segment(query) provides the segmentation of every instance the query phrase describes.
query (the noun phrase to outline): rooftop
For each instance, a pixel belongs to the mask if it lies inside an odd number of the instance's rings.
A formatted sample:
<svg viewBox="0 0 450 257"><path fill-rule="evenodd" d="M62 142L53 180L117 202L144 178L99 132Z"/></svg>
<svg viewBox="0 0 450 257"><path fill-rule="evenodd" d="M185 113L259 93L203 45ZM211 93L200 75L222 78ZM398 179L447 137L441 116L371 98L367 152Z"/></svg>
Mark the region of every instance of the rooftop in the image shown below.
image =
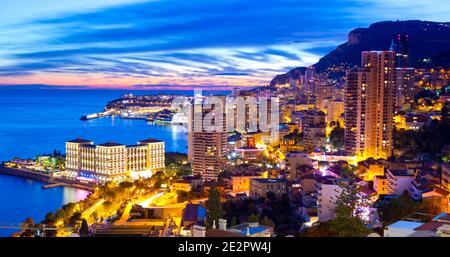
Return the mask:
<svg viewBox="0 0 450 257"><path fill-rule="evenodd" d="M114 147L121 146L125 146L124 144L120 144L112 141L108 141L108 142L101 144L97 145L103 147Z"/></svg>
<svg viewBox="0 0 450 257"><path fill-rule="evenodd" d="M256 181L260 183L283 183L286 181L283 179L274 179L258 178L253 178L252 180Z"/></svg>
<svg viewBox="0 0 450 257"><path fill-rule="evenodd" d="M78 139L71 140L66 142L71 143L91 143L94 141L87 140L80 138L76 138Z"/></svg>
<svg viewBox="0 0 450 257"><path fill-rule="evenodd" d="M398 221L394 223L389 225L388 227L390 228L407 229L415 229L425 224L420 222L406 221Z"/></svg>
<svg viewBox="0 0 450 257"><path fill-rule="evenodd" d="M173 182L175 185L175 183L184 184L190 184L190 181L185 180L181 179L179 179Z"/></svg>
<svg viewBox="0 0 450 257"><path fill-rule="evenodd" d="M245 223L239 224L238 225L230 227L229 229L232 231L239 231L243 236L252 235L264 232L272 229L272 227L260 225L258 222L249 222Z"/></svg>
<svg viewBox="0 0 450 257"><path fill-rule="evenodd" d="M143 144L150 143L156 143L163 142L163 141L152 138L148 138L150 139L147 139L139 141L139 143Z"/></svg>
<svg viewBox="0 0 450 257"><path fill-rule="evenodd" d="M181 178L185 181L200 180L201 180L201 176L184 176Z"/></svg>
<svg viewBox="0 0 450 257"><path fill-rule="evenodd" d="M444 212L439 215L433 218L433 221L437 221L450 223L450 213Z"/></svg>
<svg viewBox="0 0 450 257"><path fill-rule="evenodd" d="M414 176L414 172L411 170L405 170L407 169L401 170L393 170L389 169L389 172L394 176Z"/></svg>
<svg viewBox="0 0 450 257"><path fill-rule="evenodd" d="M444 224L446 224L442 222L433 221L426 223L420 226L415 228L414 230L418 231L429 230L435 230L440 227Z"/></svg>
<svg viewBox="0 0 450 257"><path fill-rule="evenodd" d="M233 174L232 177L257 177L261 176L261 173L254 172L251 172L247 173L241 173Z"/></svg>
<svg viewBox="0 0 450 257"><path fill-rule="evenodd" d="M134 147L138 147L143 145L153 143L162 142L164 142L156 139L150 138L151 139L142 140L138 142L140 144L136 145L127 145L118 143L113 141L109 141L105 143L97 145L92 145L92 147L98 146L103 147L116 147L121 146ZM78 138L73 140L67 141L67 143L75 143L82 144L85 146L87 146L93 144L93 141L87 140L80 138Z"/></svg>
<svg viewBox="0 0 450 257"><path fill-rule="evenodd" d="M225 230L216 229L214 230L207 230L206 233L206 237L245 237L242 234L231 231Z"/></svg>
<svg viewBox="0 0 450 257"><path fill-rule="evenodd" d="M184 210L183 211L181 224L183 227L185 223L190 222L196 222L204 219L206 215L206 211L204 207L198 204L187 204Z"/></svg>

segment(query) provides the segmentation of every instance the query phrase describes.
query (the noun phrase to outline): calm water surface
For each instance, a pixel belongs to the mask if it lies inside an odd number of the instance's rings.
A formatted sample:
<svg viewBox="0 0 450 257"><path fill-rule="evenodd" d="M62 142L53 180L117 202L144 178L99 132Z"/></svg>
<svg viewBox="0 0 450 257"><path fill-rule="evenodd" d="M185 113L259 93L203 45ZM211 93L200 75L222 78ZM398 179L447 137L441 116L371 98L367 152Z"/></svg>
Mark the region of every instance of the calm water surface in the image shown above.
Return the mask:
<svg viewBox="0 0 450 257"><path fill-rule="evenodd" d="M166 151L187 152L187 138L185 129L180 126L158 126L149 124L142 120L123 120L119 118L104 118L86 121L79 121L80 115L101 111L107 102L130 92L119 90L65 90L43 89L0 89L0 161L8 160L14 157L31 158L39 154L50 153L55 149L64 152L65 141L80 137L102 143L112 140L123 144L134 144L139 140L150 138L156 138L165 142ZM41 221L49 211L54 211L65 203L78 201L89 195L86 191L70 188L63 188L41 189L42 184L38 182L15 177L0 175L0 224L6 222L20 222L30 216L37 222ZM163 91L133 91L135 95L156 94ZM0 236L8 236L13 232L10 230L0 229ZM168 91L164 93L175 93L192 94L191 91Z"/></svg>

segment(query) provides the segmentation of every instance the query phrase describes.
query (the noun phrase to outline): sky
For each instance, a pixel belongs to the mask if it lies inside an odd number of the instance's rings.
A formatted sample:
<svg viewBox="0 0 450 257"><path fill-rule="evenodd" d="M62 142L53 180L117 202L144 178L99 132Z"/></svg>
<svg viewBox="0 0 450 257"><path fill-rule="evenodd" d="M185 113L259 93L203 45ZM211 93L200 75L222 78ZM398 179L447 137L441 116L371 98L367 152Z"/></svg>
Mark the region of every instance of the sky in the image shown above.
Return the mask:
<svg viewBox="0 0 450 257"><path fill-rule="evenodd" d="M436 21L449 21L450 3L446 0L272 0L76 0L72 1L50 0L0 0L0 85L25 85L36 84L66 86L84 86L95 88L189 88L195 86L222 88L241 86L261 86L269 83L276 74L283 73L294 67L313 65L324 55L346 41L348 31L358 27L366 27L376 21L417 19Z"/></svg>

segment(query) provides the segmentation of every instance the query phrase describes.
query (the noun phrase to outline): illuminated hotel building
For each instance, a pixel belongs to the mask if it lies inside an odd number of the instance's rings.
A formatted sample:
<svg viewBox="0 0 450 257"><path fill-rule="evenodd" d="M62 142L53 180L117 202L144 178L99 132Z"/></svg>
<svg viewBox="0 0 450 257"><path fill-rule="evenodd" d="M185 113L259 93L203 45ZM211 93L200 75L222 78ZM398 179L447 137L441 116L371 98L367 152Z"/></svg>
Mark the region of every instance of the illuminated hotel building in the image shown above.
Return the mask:
<svg viewBox="0 0 450 257"><path fill-rule="evenodd" d="M387 158L392 155L393 141L393 118L395 105L396 91L395 68L395 52L391 51L368 51L362 52L362 64L363 68L355 68L347 73L346 98L345 101L345 144L346 152L361 159L365 159L370 157L377 158Z"/></svg>
<svg viewBox="0 0 450 257"><path fill-rule="evenodd" d="M66 142L66 174L72 177L76 177L103 182L114 180L121 180L133 175L142 176L146 176L165 167L164 148L164 142L154 139L150 139L139 141L137 145L125 145L112 142L96 145L92 141L81 139L77 139Z"/></svg>

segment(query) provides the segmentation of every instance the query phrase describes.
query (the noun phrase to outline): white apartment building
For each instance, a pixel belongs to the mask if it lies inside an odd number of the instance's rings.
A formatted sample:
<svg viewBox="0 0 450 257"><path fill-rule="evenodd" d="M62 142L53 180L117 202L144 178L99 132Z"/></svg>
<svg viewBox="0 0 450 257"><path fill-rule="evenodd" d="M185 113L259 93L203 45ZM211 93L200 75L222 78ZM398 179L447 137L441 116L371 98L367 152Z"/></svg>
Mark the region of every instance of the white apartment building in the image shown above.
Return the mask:
<svg viewBox="0 0 450 257"><path fill-rule="evenodd" d="M397 170L387 169L386 177L388 181L387 187L389 194L398 195L402 195L404 191L408 191L412 185L412 181L414 180L416 176L414 170L409 169L403 170Z"/></svg>
<svg viewBox="0 0 450 257"><path fill-rule="evenodd" d="M318 222L324 222L329 220L333 218L334 212L336 205L336 201L340 195L343 189L339 185L332 183L328 183L316 182L317 194L318 218Z"/></svg>

